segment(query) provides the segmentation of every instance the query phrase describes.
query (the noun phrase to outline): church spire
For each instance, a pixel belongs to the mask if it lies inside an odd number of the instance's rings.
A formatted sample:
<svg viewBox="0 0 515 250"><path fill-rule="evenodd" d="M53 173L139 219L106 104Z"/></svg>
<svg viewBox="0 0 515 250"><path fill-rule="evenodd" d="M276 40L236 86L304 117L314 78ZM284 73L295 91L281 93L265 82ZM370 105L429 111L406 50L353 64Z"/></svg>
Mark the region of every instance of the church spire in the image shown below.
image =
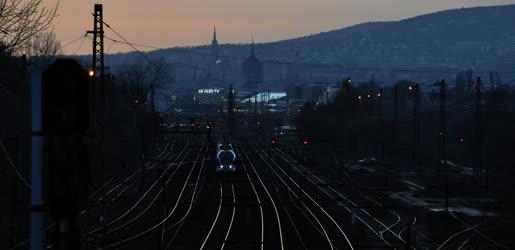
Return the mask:
<svg viewBox="0 0 515 250"><path fill-rule="evenodd" d="M212 44L211 45L211 53L213 57L214 55L215 60L218 60L218 44L216 30L216 25L214 28Z"/></svg>

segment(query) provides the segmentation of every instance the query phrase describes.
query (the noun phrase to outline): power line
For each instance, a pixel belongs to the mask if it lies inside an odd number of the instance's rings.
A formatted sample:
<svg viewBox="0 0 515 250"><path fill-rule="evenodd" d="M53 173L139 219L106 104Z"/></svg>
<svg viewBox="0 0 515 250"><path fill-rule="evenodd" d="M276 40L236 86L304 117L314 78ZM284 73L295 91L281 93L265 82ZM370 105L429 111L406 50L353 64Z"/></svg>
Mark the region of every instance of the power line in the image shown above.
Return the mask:
<svg viewBox="0 0 515 250"><path fill-rule="evenodd" d="M31 186L30 186L26 180L19 171L14 164L2 141L1 139L0 141L0 146L5 155L8 162L9 162L9 166L13 169L18 177L19 180L24 183L26 187L30 190L32 190Z"/></svg>
<svg viewBox="0 0 515 250"><path fill-rule="evenodd" d="M110 25L103 21L102 21L104 25L108 28L120 38L128 45L132 47L135 50L144 58L149 62L152 64L154 64L154 62L144 53L137 48L131 43L123 36L115 30Z"/></svg>
<svg viewBox="0 0 515 250"><path fill-rule="evenodd" d="M76 50L74 54L74 55L78 55L77 54L82 47L87 38L88 38L86 34L84 37L83 35L83 39L81 43Z"/></svg>
<svg viewBox="0 0 515 250"><path fill-rule="evenodd" d="M119 43L129 45L134 45L134 46L147 48L154 49L161 49L161 48L153 46L146 45L134 43L130 43L122 41L119 41L108 36L104 35L104 39L105 38L115 43Z"/></svg>
<svg viewBox="0 0 515 250"><path fill-rule="evenodd" d="M88 35L86 34L87 35L82 35L76 38L62 46L61 45L61 49L63 49L68 46L76 42L82 38Z"/></svg>

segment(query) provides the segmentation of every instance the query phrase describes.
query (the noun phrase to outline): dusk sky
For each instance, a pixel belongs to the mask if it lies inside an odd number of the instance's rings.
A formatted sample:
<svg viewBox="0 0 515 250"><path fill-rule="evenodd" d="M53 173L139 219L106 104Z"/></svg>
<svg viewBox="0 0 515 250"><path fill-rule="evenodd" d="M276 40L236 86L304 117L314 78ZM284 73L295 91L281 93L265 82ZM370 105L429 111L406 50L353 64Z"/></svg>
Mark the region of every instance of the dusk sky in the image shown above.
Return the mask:
<svg viewBox="0 0 515 250"><path fill-rule="evenodd" d="M268 42L312 34L370 21L380 21L397 20L446 9L487 5L514 4L515 0L351 0L261 0L257 1L241 0L112 0L105 1L73 0L60 0L59 16L55 22L55 31L59 39L64 43L74 39L92 28L92 11L94 3L103 3L104 9L105 21L119 31L131 42L166 47L207 44L211 39L213 26L217 26L219 43L248 43L253 33L257 42ZM78 51L80 42L66 48L65 53L90 53L91 46L88 39ZM109 53L132 50L126 45L117 44L112 46ZM58 0L46 0L48 5L54 4ZM111 45L111 41L106 41L106 49ZM106 35L115 36L106 30Z"/></svg>

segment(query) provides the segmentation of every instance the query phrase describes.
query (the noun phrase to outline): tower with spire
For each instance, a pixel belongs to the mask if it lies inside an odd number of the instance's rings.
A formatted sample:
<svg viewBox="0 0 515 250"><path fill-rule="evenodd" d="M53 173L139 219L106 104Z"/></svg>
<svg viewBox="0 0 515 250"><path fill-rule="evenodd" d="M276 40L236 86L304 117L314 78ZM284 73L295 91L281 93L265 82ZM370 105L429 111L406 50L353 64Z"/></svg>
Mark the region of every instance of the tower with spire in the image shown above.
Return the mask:
<svg viewBox="0 0 515 250"><path fill-rule="evenodd" d="M219 56L219 44L217 38L216 26L213 29L213 36L211 44L210 53L208 60L208 66L207 79L210 80L219 81L223 81L223 65L221 60Z"/></svg>
<svg viewBox="0 0 515 250"><path fill-rule="evenodd" d="M242 67L242 77L244 82L244 86L250 89L257 90L259 86L263 81L264 71L262 63L258 60L256 56L255 49L254 38L252 38L250 53L249 57L243 62Z"/></svg>
<svg viewBox="0 0 515 250"><path fill-rule="evenodd" d="M211 56L216 60L218 60L218 44L219 46L217 39L216 27L214 27L212 43L211 44Z"/></svg>

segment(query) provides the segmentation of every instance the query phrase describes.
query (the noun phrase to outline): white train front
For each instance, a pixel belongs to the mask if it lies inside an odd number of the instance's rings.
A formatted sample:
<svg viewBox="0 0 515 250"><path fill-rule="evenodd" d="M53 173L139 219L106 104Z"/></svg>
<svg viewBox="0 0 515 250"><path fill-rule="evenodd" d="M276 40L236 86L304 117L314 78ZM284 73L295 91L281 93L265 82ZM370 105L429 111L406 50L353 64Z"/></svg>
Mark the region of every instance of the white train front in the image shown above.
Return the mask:
<svg viewBox="0 0 515 250"><path fill-rule="evenodd" d="M218 142L216 157L218 161L217 167L216 168L216 172L219 173L233 173L236 171L236 167L234 163L236 158L236 155L233 149L231 144L224 143L220 142L219 144Z"/></svg>

